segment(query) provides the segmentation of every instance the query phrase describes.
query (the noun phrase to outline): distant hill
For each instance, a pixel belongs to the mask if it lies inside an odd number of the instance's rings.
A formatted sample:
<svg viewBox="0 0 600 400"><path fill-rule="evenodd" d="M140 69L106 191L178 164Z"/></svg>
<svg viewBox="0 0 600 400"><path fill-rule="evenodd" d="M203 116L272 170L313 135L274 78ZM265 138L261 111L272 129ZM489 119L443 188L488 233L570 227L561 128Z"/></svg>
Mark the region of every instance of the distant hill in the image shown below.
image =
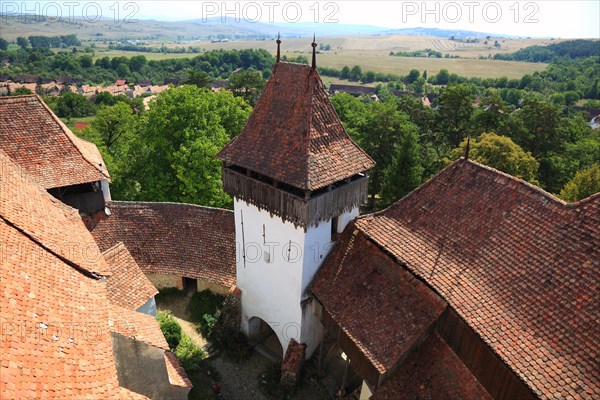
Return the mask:
<svg viewBox="0 0 600 400"><path fill-rule="evenodd" d="M75 34L81 39L85 40L106 38L107 39L183 40L230 39L242 40L251 39L266 39L275 37L279 31L284 38L306 38L315 34L319 37L338 36L425 36L447 38L453 36L458 39L466 38L507 37L511 36L461 30L453 30L421 27L396 29L369 25L355 25L332 23L254 23L243 20L236 22L231 16L223 23L220 17L210 18L204 23L200 18L174 22L151 20L141 20L136 23L115 22L107 18L102 18L99 22L91 23L79 18L71 21L63 19L52 20L31 16L26 20L2 13L2 28L0 36L8 40L13 40L20 36L41 35L52 36L56 35Z"/></svg>
<svg viewBox="0 0 600 400"><path fill-rule="evenodd" d="M504 35L472 31L462 30L456 30L418 27L416 28L407 28L387 30L378 33L378 35L385 36L426 36L448 38L453 36L457 39L474 38L498 37L513 38L517 36L511 35Z"/></svg>

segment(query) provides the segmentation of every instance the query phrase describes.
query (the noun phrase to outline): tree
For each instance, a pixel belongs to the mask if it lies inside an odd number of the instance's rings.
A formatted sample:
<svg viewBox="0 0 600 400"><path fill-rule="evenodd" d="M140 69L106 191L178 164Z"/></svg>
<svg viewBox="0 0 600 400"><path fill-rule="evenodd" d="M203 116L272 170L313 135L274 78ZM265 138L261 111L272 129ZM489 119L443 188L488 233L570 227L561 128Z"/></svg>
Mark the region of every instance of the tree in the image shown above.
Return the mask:
<svg viewBox="0 0 600 400"><path fill-rule="evenodd" d="M413 129L418 129L410 121L406 114L398 110L395 100L391 99L389 101L383 102L369 102L365 116L355 121L357 125L353 128L357 133L355 136L359 144L376 162L376 167L371 171L369 182L370 206L374 208L375 202L375 196L381 193L384 176L386 170L390 164L396 151L393 144L401 142L406 132Z"/></svg>
<svg viewBox="0 0 600 400"><path fill-rule="evenodd" d="M407 76L405 80L408 84L412 83L420 77L420 74L418 70L414 69L412 69Z"/></svg>
<svg viewBox="0 0 600 400"><path fill-rule="evenodd" d="M224 207L231 205L231 198L223 191L221 179L221 162L214 156L231 138L240 132L250 113L250 107L239 97L235 97L228 91L214 92L189 85L183 85L161 93L146 112L140 132L140 139L137 148L141 155L136 170L135 179L139 188L137 199L144 200L185 202L210 206Z"/></svg>
<svg viewBox="0 0 600 400"><path fill-rule="evenodd" d="M6 40L2 38L0 38L0 50L7 50L8 48L9 42Z"/></svg>
<svg viewBox="0 0 600 400"><path fill-rule="evenodd" d="M23 37L17 37L16 41L18 46L25 50L29 46L29 42L27 38Z"/></svg>
<svg viewBox="0 0 600 400"><path fill-rule="evenodd" d="M416 126L411 127L406 129L401 140L395 147L395 152L391 162L384 172L381 197L384 204L388 205L401 198L413 190L421 184L424 170L421 160L418 136Z"/></svg>
<svg viewBox="0 0 600 400"><path fill-rule="evenodd" d="M509 174L537 185L536 176L539 166L538 161L528 152L526 152L509 138L492 133L484 133L470 142L469 158L482 164L492 167ZM466 138L458 147L451 151L448 163L465 155L467 140Z"/></svg>
<svg viewBox="0 0 600 400"><path fill-rule="evenodd" d="M439 111L439 123L449 143L454 147L458 146L462 139L470 134L472 128L471 121L474 109L472 104L474 99L469 86L465 84L449 85L444 91L438 99Z"/></svg>
<svg viewBox="0 0 600 400"><path fill-rule="evenodd" d="M189 70L188 73L188 77L186 81L186 83L194 85L200 88L207 87L209 86L210 79L209 77L205 72L193 70Z"/></svg>
<svg viewBox="0 0 600 400"><path fill-rule="evenodd" d="M449 81L450 75L447 69L441 69L437 75L436 78L436 84L441 85L447 85Z"/></svg>
<svg viewBox="0 0 600 400"><path fill-rule="evenodd" d="M127 199L134 195L135 187L131 184L133 172L132 168L135 164L134 160L138 156L136 147L139 140L139 131L142 120L127 103L119 101L110 106L101 106L97 113L96 118L92 120L89 127L81 133L83 138L97 145L110 172L112 181L111 186L111 191L114 198Z"/></svg>
<svg viewBox="0 0 600 400"><path fill-rule="evenodd" d="M59 97L56 104L56 114L60 117L68 118L79 117L83 117L91 115L94 113L94 108L85 96L75 93L69 92Z"/></svg>
<svg viewBox="0 0 600 400"><path fill-rule="evenodd" d="M253 106L255 105L256 101L260 96L264 88L266 82L265 81L260 73L254 70L246 70L241 72L231 75L229 81L229 88L233 93L234 95L242 98L249 104Z"/></svg>
<svg viewBox="0 0 600 400"><path fill-rule="evenodd" d="M362 77L362 70L360 66L356 65L351 69L349 79L353 81L360 81L360 80Z"/></svg>
<svg viewBox="0 0 600 400"><path fill-rule="evenodd" d="M481 132L487 132L496 131L503 126L508 114L507 106L500 96L498 92L490 92L481 98L481 101L478 108L475 110L473 118L475 124Z"/></svg>
<svg viewBox="0 0 600 400"><path fill-rule="evenodd" d="M32 94L32 91L29 89L25 87L18 87L10 94L14 96L28 95Z"/></svg>
<svg viewBox="0 0 600 400"><path fill-rule="evenodd" d="M350 76L350 69L348 66L344 66L341 71L340 78L343 79L348 79Z"/></svg>
<svg viewBox="0 0 600 400"><path fill-rule="evenodd" d="M147 60L145 56L143 55L137 55L139 56L134 56L130 58L128 66L131 71L140 72L143 66L147 64Z"/></svg>
<svg viewBox="0 0 600 400"><path fill-rule="evenodd" d="M522 108L516 112L512 113L508 122L511 124L507 130L507 134L517 143L525 149L531 152L534 156L539 157L546 155L550 152L554 152L560 149L562 140L560 133L561 119L560 112L557 107L550 103L534 98L529 98L524 101Z"/></svg>
<svg viewBox="0 0 600 400"><path fill-rule="evenodd" d="M559 197L568 202L575 202L586 198L596 193L600 192L600 164L596 163L589 167L576 173L575 177L564 186L560 193Z"/></svg>

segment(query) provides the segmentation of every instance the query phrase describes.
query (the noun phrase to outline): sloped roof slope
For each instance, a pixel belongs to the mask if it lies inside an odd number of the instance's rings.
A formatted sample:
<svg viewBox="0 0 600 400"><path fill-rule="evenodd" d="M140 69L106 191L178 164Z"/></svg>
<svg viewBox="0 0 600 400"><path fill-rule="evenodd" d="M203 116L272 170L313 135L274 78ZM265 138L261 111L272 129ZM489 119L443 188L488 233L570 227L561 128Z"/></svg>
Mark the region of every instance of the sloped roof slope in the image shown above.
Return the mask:
<svg viewBox="0 0 600 400"><path fill-rule="evenodd" d="M8 220L14 227L30 236L42 249L54 253L87 273L107 276L111 274L111 270L103 258L93 237L85 227L77 210L65 205L42 190L25 172L21 167L17 165L0 149L0 215Z"/></svg>
<svg viewBox="0 0 600 400"><path fill-rule="evenodd" d="M107 282L107 287L110 301L115 304L133 310L137 310L157 294L158 290L154 286L143 273L139 266L135 261L123 243L120 242L102 253L112 271L112 275Z"/></svg>
<svg viewBox="0 0 600 400"><path fill-rule="evenodd" d="M95 145L77 137L69 130L37 95L11 97L5 96L0 96L0 148L30 175L38 184L47 189L67 186L110 179L107 169L98 150Z"/></svg>
<svg viewBox="0 0 600 400"><path fill-rule="evenodd" d="M331 254L311 285L310 290L323 306L326 312L355 344L361 352L376 368L379 374L384 374L394 367L398 360L414 346L429 328L433 325L445 308L445 303L422 283L417 280L407 271L398 267L397 263L366 238L351 222L344 231Z"/></svg>
<svg viewBox="0 0 600 400"><path fill-rule="evenodd" d="M169 347L163 334L155 317L111 303L110 305L108 322L111 332L125 336L163 350L169 350Z"/></svg>
<svg viewBox="0 0 600 400"><path fill-rule="evenodd" d="M450 347L436 333L432 333L408 358L400 368L394 372L390 378L383 385L369 400L397 400L400 393L404 399L437 399L456 400L471 399L492 400L491 396L481 385Z"/></svg>
<svg viewBox="0 0 600 400"><path fill-rule="evenodd" d="M233 212L226 210L179 203L114 202L107 203L111 215L101 220L91 231L101 249L105 250L122 241L144 273L157 274L168 274L206 280L228 287L235 284L236 275L235 268L235 229Z"/></svg>
<svg viewBox="0 0 600 400"><path fill-rule="evenodd" d="M539 398L590 398L600 396L600 375L597 362L600 332L597 328L600 306L598 287L600 272L600 193L575 204L566 204L538 188L503 173L462 158L449 166L425 184L382 212L359 218L356 227L391 256L434 289L516 374ZM373 339L377 339L379 333L373 332Z"/></svg>
<svg viewBox="0 0 600 400"><path fill-rule="evenodd" d="M106 269L93 265L105 263L93 255L100 253L80 219L74 218L75 212L54 199L22 172L7 155L0 151L0 163L2 170L0 177L0 260L0 323L4 329L0 339L0 398L89 398L118 399L120 393L108 324L108 307L106 283L89 273ZM89 260L82 255L90 253Z"/></svg>
<svg viewBox="0 0 600 400"><path fill-rule="evenodd" d="M221 160L253 171L303 190L316 190L363 172L375 166L373 160L349 138L329 99L318 73L306 65L280 62L275 64L273 72L244 129L216 156Z"/></svg>

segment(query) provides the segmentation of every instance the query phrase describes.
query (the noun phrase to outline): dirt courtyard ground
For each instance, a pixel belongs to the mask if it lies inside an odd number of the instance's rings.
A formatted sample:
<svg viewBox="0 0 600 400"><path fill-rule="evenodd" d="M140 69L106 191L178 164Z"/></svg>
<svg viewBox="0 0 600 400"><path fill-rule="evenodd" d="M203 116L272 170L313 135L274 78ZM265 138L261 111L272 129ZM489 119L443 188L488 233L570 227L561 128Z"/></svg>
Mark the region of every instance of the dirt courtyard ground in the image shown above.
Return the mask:
<svg viewBox="0 0 600 400"><path fill-rule="evenodd" d="M271 361L259 353L254 351L248 359L243 361L238 361L229 357L223 352L216 353L207 360L208 364L217 371L220 377L221 395L217 397L212 387L211 378L202 372L193 373L190 377L195 385L194 389L190 394L189 400L198 399L250 400L274 400L280 397L266 395L264 388L264 383L269 370L273 365ZM170 310L177 321L181 325L183 332L191 338L198 347L205 347L208 343L196 330L191 320L187 309L191 296L182 292L165 296L159 296L157 300L157 308L164 310ZM315 377L303 379L302 383L294 394L284 398L302 400L328 400L333 398L323 383Z"/></svg>

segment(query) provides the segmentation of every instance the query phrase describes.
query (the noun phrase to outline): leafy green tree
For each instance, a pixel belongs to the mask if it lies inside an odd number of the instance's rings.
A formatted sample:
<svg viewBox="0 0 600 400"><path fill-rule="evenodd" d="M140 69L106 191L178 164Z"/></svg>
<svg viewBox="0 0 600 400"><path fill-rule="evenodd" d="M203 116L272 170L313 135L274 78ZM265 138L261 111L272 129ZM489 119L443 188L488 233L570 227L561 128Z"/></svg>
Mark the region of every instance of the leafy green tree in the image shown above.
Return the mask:
<svg viewBox="0 0 600 400"><path fill-rule="evenodd" d="M377 164L370 175L369 182L370 206L374 208L376 195L381 194L385 171L391 163L396 151L394 145L401 142L407 131L416 129L405 113L399 111L394 101L389 101L385 102L369 102L366 115L358 120L355 127L357 141L366 152L374 159Z"/></svg>
<svg viewBox="0 0 600 400"><path fill-rule="evenodd" d="M537 184L536 176L539 166L538 161L528 152L526 152L508 137L498 135L494 133L484 133L477 138L470 141L470 145L469 158L482 164L492 167L521 179ZM458 147L451 151L447 164L465 155L467 140L466 138Z"/></svg>
<svg viewBox="0 0 600 400"><path fill-rule="evenodd" d="M426 86L426 82L425 78L421 77L419 77L413 82L411 86L413 91L417 93L424 93L424 90Z"/></svg>
<svg viewBox="0 0 600 400"><path fill-rule="evenodd" d="M363 73L361 67L357 65L356 65L351 69L349 79L353 81L360 81L361 78Z"/></svg>
<svg viewBox="0 0 600 400"><path fill-rule="evenodd" d="M413 190L421 184L424 170L421 160L419 141L416 126L413 125L405 130L400 141L395 147L395 152L390 163L384 172L381 195L383 203L387 205L401 198Z"/></svg>
<svg viewBox="0 0 600 400"><path fill-rule="evenodd" d="M506 103L503 101L498 92L490 92L482 97L480 103L473 116L473 120L475 125L480 132L488 132L497 131L504 125L509 113Z"/></svg>
<svg viewBox="0 0 600 400"><path fill-rule="evenodd" d="M350 69L348 66L344 66L341 71L340 78L343 79L348 79L350 76Z"/></svg>
<svg viewBox="0 0 600 400"><path fill-rule="evenodd" d="M128 64L124 63L120 63L117 67L116 69L116 73L117 73L119 77L124 78L128 77L131 73Z"/></svg>
<svg viewBox="0 0 600 400"><path fill-rule="evenodd" d="M143 66L147 64L147 60L145 56L143 55L137 55L139 56L134 56L130 58L128 66L131 71L140 72Z"/></svg>
<svg viewBox="0 0 600 400"><path fill-rule="evenodd" d="M562 146L561 130L560 129L562 123L559 109L551 103L535 98L529 98L524 101L522 108L511 114L508 121L509 125L503 131L522 147L531 152L535 157L540 157L559 150Z"/></svg>
<svg viewBox="0 0 600 400"><path fill-rule="evenodd" d="M468 85L464 84L450 85L445 89L438 99L439 113L439 123L449 143L454 147L458 146L462 139L470 134L472 127L471 120L474 110L473 104L474 98Z"/></svg>
<svg viewBox="0 0 600 400"><path fill-rule="evenodd" d="M420 74L418 70L414 69L412 69L407 76L405 80L405 82L409 84L412 83L420 77Z"/></svg>
<svg viewBox="0 0 600 400"><path fill-rule="evenodd" d="M139 151L141 151L141 163L137 168L136 180L140 188L138 198L144 200L185 202L212 206L223 207L231 205L231 198L223 191L221 179L221 162L214 156L231 138L240 132L250 113L250 108L241 98L237 98L227 91L214 92L188 85L173 88L160 94L145 114L144 124L140 132Z"/></svg>
<svg viewBox="0 0 600 400"><path fill-rule="evenodd" d="M29 42L27 38L23 37L17 37L16 41L18 46L25 50L29 46Z"/></svg>
<svg viewBox="0 0 600 400"><path fill-rule="evenodd" d="M210 79L209 77L205 72L193 70L189 70L187 79L186 83L194 85L200 88L204 88L209 86Z"/></svg>
<svg viewBox="0 0 600 400"><path fill-rule="evenodd" d="M19 87L15 89L11 94L13 96L29 95L33 92L29 89L25 87Z"/></svg>
<svg viewBox="0 0 600 400"><path fill-rule="evenodd" d="M56 113L59 117L70 118L75 118L93 115L94 111L94 107L85 96L75 93L68 92L58 98L56 105Z"/></svg>
<svg viewBox="0 0 600 400"><path fill-rule="evenodd" d="M99 149L102 154L112 179L111 190L114 198L121 199L128 199L135 195L135 186L131 185L135 172L135 159L139 156L137 149L142 120L127 103L119 101L110 106L101 106L97 113L96 118L92 120L89 127L82 133L82 137L97 144Z"/></svg>
<svg viewBox="0 0 600 400"><path fill-rule="evenodd" d="M2 38L0 38L0 50L7 50L8 48L9 42L6 40Z"/></svg>
<svg viewBox="0 0 600 400"><path fill-rule="evenodd" d="M437 75L436 78L436 83L439 85L447 85L449 81L450 75L447 69L441 69Z"/></svg>
<svg viewBox="0 0 600 400"><path fill-rule="evenodd" d="M244 99L250 105L254 106L264 89L266 83L262 76L259 72L252 70L247 70L231 75L229 81L229 88L235 96L238 96Z"/></svg>
<svg viewBox="0 0 600 400"><path fill-rule="evenodd" d="M589 167L576 173L575 177L564 186L559 195L563 200L570 202L575 202L586 198L599 192L600 192L600 164L596 163Z"/></svg>

